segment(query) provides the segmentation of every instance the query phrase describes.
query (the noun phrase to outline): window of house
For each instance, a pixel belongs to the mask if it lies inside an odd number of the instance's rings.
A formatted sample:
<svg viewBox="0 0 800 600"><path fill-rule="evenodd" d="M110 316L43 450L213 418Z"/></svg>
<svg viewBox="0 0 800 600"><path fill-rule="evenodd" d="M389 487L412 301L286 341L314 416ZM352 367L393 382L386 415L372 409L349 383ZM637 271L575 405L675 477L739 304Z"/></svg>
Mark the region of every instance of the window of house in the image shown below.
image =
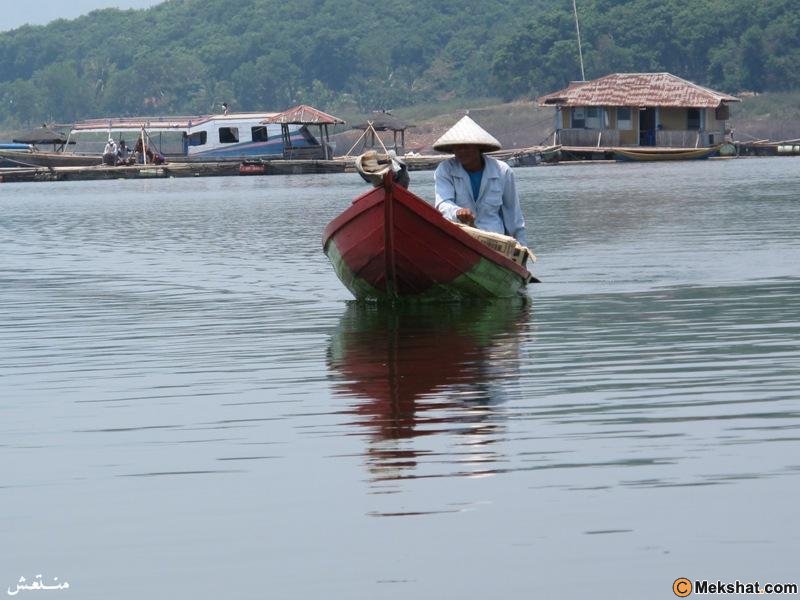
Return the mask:
<svg viewBox="0 0 800 600"><path fill-rule="evenodd" d="M252 142L264 142L268 141L267 126L257 126L251 128Z"/></svg>
<svg viewBox="0 0 800 600"><path fill-rule="evenodd" d="M701 117L700 110L696 109L687 109L687 130L700 130L700 125Z"/></svg>
<svg viewBox="0 0 800 600"><path fill-rule="evenodd" d="M219 130L219 143L235 143L239 141L239 135L237 127L220 127Z"/></svg>
<svg viewBox="0 0 800 600"><path fill-rule="evenodd" d="M201 146L207 143L207 131L201 131L199 132L195 132L188 136L188 146Z"/></svg>
<svg viewBox="0 0 800 600"><path fill-rule="evenodd" d="M586 119L585 111L584 107L577 107L572 109L572 128L586 128L585 117Z"/></svg>
<svg viewBox="0 0 800 600"><path fill-rule="evenodd" d="M633 128L632 123L632 113L630 108L617 108L617 129L622 130L630 130Z"/></svg>

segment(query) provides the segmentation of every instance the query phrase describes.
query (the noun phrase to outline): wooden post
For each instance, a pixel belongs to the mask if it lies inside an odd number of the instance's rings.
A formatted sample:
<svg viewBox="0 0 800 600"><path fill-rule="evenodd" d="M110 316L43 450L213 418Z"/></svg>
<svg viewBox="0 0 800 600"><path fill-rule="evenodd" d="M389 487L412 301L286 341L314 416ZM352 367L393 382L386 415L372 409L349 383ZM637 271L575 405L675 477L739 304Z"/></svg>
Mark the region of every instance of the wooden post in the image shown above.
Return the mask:
<svg viewBox="0 0 800 600"><path fill-rule="evenodd" d="M284 124L281 124L281 130L283 149L283 156L286 160L291 158L291 143L288 125Z"/></svg>
<svg viewBox="0 0 800 600"><path fill-rule="evenodd" d="M326 144L328 155L329 153L329 159L333 159L333 149L329 146L327 146L329 142L329 133L328 124L325 124L325 130Z"/></svg>

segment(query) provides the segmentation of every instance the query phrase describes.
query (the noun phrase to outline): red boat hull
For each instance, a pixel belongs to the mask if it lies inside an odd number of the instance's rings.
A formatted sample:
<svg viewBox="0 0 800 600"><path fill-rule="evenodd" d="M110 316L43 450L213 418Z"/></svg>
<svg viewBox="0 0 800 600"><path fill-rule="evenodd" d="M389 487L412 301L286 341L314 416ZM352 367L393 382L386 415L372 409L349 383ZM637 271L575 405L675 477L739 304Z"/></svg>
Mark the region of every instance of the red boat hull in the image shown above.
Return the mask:
<svg viewBox="0 0 800 600"><path fill-rule="evenodd" d="M323 233L323 248L339 277L356 298L374 300L496 298L517 296L531 278L527 269L489 248L447 220L433 207L404 188L394 184L387 175L383 186L375 188L355 200L351 206L328 225Z"/></svg>

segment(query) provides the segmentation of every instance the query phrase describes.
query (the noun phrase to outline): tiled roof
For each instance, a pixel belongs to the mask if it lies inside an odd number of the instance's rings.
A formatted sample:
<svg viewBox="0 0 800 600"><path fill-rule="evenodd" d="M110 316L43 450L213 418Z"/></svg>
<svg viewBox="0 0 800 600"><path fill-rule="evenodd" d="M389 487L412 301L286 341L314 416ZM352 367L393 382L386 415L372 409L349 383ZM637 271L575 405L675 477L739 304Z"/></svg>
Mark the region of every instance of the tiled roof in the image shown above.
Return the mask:
<svg viewBox="0 0 800 600"><path fill-rule="evenodd" d="M538 101L540 105L574 106L671 107L714 108L723 103L740 101L738 98L703 87L668 73L615 73L588 82L573 82L565 89L540 97Z"/></svg>
<svg viewBox="0 0 800 600"><path fill-rule="evenodd" d="M344 124L346 121L307 105L299 105L288 110L273 116L263 121L263 123L280 124L312 124L316 125L331 124Z"/></svg>

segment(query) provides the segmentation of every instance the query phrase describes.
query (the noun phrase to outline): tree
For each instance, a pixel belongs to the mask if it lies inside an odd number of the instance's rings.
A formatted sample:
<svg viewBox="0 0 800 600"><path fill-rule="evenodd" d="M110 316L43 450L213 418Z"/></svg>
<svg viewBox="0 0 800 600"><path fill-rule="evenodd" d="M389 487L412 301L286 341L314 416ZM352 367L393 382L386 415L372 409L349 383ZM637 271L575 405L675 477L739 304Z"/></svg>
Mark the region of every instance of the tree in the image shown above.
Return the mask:
<svg viewBox="0 0 800 600"><path fill-rule="evenodd" d="M2 101L2 111L0 111L0 118L20 126L30 127L35 123L43 120L41 107L39 103L40 96L37 92L36 86L30 80L17 80L7 84L3 84L0 90L0 97Z"/></svg>
<svg viewBox="0 0 800 600"><path fill-rule="evenodd" d="M108 111L114 114L137 115L167 114L177 112L197 112L208 100L204 85L207 78L204 65L199 59L185 52L175 51L169 54L150 54L137 60L131 67L115 73L110 80L103 98L103 103Z"/></svg>
<svg viewBox="0 0 800 600"><path fill-rule="evenodd" d="M302 73L300 68L294 63L288 53L276 50L271 52L255 61L243 64L232 73L231 80L234 92L239 99L243 107L252 110L281 110L299 102L298 91L302 84L301 77Z"/></svg>
<svg viewBox="0 0 800 600"><path fill-rule="evenodd" d="M34 74L32 81L41 98L41 110L48 121L59 120L74 121L86 116L91 104L91 96L73 61L50 64Z"/></svg>

